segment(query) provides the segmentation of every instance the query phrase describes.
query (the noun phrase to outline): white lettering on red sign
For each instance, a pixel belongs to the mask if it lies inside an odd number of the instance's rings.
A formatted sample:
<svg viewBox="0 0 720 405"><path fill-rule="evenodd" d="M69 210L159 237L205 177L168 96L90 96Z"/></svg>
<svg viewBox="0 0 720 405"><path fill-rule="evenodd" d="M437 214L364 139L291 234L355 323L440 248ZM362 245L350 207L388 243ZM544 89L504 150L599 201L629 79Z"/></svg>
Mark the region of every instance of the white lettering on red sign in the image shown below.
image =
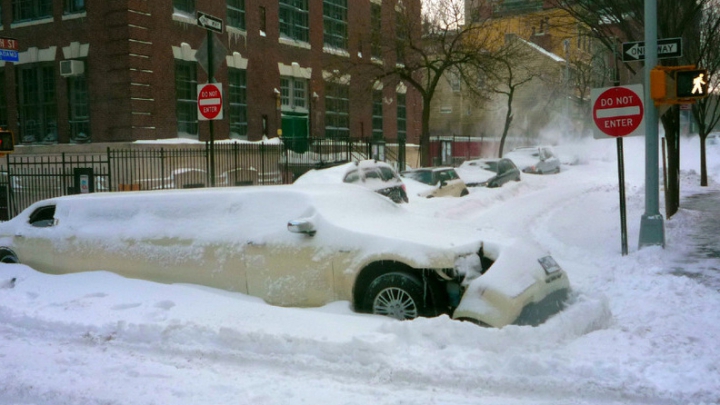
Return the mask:
<svg viewBox="0 0 720 405"><path fill-rule="evenodd" d="M593 119L597 128L604 134L608 136L617 137L628 135L637 129L641 124L644 113L642 100L631 88L618 86L606 89L596 98L593 107Z"/></svg>

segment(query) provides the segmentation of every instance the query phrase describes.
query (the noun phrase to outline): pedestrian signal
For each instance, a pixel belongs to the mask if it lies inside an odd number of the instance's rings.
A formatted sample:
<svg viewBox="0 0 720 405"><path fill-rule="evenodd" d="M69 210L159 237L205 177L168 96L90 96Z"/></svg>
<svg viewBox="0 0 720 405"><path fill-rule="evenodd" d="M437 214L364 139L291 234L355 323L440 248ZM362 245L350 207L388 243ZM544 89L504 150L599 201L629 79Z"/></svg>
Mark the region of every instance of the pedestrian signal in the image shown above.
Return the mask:
<svg viewBox="0 0 720 405"><path fill-rule="evenodd" d="M9 153L14 151L14 137L12 132L7 130L0 130L0 154Z"/></svg>
<svg viewBox="0 0 720 405"><path fill-rule="evenodd" d="M709 78L706 69L699 69L697 70L680 70L675 72L676 92L676 98L684 99L688 98L692 99L697 98L703 98L708 96L708 88Z"/></svg>

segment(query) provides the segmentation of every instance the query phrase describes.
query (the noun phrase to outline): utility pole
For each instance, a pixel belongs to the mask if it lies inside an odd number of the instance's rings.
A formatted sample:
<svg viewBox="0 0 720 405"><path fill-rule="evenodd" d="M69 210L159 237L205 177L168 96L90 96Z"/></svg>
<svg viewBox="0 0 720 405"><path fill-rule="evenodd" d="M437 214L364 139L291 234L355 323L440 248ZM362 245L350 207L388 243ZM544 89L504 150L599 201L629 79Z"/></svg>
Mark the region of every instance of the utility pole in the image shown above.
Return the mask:
<svg viewBox="0 0 720 405"><path fill-rule="evenodd" d="M645 22L645 76L644 80L645 116L646 147L645 156L645 212L641 219L639 242L639 248L656 245L665 246L664 220L659 211L659 167L658 112L651 94L650 72L658 63L657 44L657 0L644 0Z"/></svg>

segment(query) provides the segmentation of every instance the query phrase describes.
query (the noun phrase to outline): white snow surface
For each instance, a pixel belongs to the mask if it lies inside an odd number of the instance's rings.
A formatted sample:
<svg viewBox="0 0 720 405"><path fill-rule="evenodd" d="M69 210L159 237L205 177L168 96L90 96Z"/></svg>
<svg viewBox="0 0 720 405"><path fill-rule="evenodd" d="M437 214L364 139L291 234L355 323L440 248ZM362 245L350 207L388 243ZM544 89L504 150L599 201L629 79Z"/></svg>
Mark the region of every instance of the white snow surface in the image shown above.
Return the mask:
<svg viewBox="0 0 720 405"><path fill-rule="evenodd" d="M337 302L321 308L279 308L245 295L189 285L169 285L124 278L105 271L100 260L96 272L67 275L46 275L24 265L0 264L0 404L46 405L81 404L215 404L498 404L502 405L557 404L720 404L720 263L693 253L693 235L707 215L683 208L665 223L666 246L638 247L640 220L645 208L644 138L625 139L625 169L629 255L622 257L616 146L615 140L592 140L554 146L564 166L561 174L541 176L526 175L497 189L473 188L469 196L458 198L412 199L405 209L434 218L445 217L533 240L549 251L568 274L575 293L568 308L541 326L510 326L499 329L484 328L443 317L402 321L351 312L350 302ZM699 144L696 137L682 141L681 195L720 191L720 147L708 147L709 187L699 188Z"/></svg>

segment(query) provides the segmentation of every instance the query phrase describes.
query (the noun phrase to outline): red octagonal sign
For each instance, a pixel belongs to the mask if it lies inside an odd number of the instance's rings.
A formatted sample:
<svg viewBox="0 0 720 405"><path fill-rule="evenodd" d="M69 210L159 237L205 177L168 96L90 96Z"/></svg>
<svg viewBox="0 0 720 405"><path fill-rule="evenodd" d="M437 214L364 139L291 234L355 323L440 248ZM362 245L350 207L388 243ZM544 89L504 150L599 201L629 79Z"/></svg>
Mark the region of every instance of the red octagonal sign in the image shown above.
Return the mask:
<svg viewBox="0 0 720 405"><path fill-rule="evenodd" d="M593 102L592 114L595 125L595 138L610 137L621 137L633 134L639 129L644 121L644 110L642 94L642 85L632 85L628 86L620 86L601 89L592 89L591 93Z"/></svg>
<svg viewBox="0 0 720 405"><path fill-rule="evenodd" d="M198 84L198 91L197 101L198 111L198 120L215 120L223 118L222 111L222 106L223 102L222 97L222 91L221 87L214 84Z"/></svg>

